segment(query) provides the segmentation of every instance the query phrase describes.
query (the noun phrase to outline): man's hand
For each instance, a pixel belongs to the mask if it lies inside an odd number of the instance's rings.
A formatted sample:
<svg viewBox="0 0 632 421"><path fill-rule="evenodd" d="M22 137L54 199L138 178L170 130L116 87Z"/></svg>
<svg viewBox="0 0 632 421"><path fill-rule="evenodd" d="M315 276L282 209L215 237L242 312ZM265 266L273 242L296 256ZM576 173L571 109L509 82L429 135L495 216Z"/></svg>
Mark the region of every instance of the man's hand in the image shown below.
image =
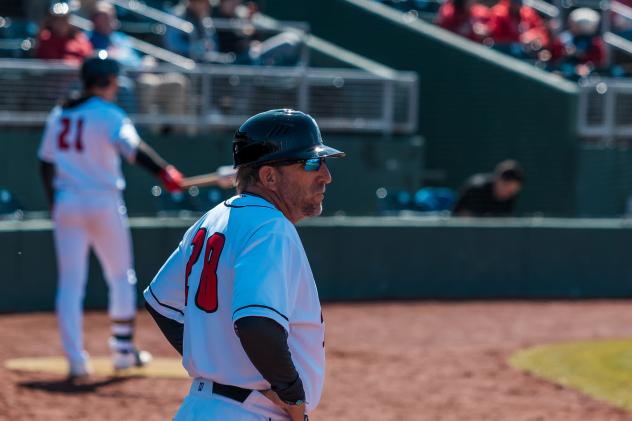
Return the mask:
<svg viewBox="0 0 632 421"><path fill-rule="evenodd" d="M160 172L159 176L164 186L168 192L175 192L183 190L181 184L182 182L183 176L173 165L168 165Z"/></svg>
<svg viewBox="0 0 632 421"><path fill-rule="evenodd" d="M278 406L284 410L288 413L292 421L303 421L307 420L307 416L305 414L305 406L304 402L299 405L290 405L282 401L276 393L269 389L260 392Z"/></svg>

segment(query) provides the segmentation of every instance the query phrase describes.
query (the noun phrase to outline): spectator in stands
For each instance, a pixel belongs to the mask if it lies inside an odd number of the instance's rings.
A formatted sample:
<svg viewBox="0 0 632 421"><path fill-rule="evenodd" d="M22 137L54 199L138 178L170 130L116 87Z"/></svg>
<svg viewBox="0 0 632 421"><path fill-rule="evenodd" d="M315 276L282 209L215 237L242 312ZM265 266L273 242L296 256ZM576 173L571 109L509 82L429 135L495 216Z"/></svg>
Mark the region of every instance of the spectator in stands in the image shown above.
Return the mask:
<svg viewBox="0 0 632 421"><path fill-rule="evenodd" d="M122 32L116 31L117 23L116 12L113 5L104 1L99 1L94 7L91 17L93 28L89 35L90 42L95 50L106 50L109 57L113 58L123 66L131 68L138 68L141 64L141 56L132 48L132 44L128 36Z"/></svg>
<svg viewBox="0 0 632 421"><path fill-rule="evenodd" d="M100 1L92 4L89 10L89 16L93 24L93 29L88 35L92 46L95 51L107 51L107 56L115 60L124 67L130 69L135 69L141 66L141 56L132 48L131 43L127 35L121 32L116 31L117 23L116 12L113 5L104 1ZM123 73L119 78L118 102L128 113L134 113L138 111L134 82Z"/></svg>
<svg viewBox="0 0 632 421"><path fill-rule="evenodd" d="M209 0L183 0L174 10L175 15L189 22L193 25L193 29L190 34L176 28L168 27L165 36L164 40L166 48L176 53L189 58L198 62L216 61L218 49L217 34L211 16L211 5Z"/></svg>
<svg viewBox="0 0 632 421"><path fill-rule="evenodd" d="M553 61L566 77L573 78L586 76L594 70L606 67L606 54L604 42L599 32L600 24L600 16L597 11L587 8L579 8L574 10L568 15L567 30L561 33L554 41L551 49Z"/></svg>
<svg viewBox="0 0 632 421"><path fill-rule="evenodd" d="M213 18L229 20L235 23L234 29L226 29L222 28L217 31L218 48L222 53L234 53L236 62L250 61L248 54L251 42L255 39L257 35L255 26L250 21L253 15L256 11L256 6L251 6L250 2L248 6L244 6L240 0L221 0L211 11Z"/></svg>
<svg viewBox="0 0 632 421"><path fill-rule="evenodd" d="M157 112L169 115L180 115L186 112L185 106L186 100L186 79L183 75L176 73L163 73L139 72L134 80L124 75L119 76L119 101L129 113L139 112L149 114ZM95 51L105 50L110 58L115 59L128 70L140 70L151 67L152 61L143 58L133 47L131 39L124 33L115 30L118 25L115 6L105 1L98 1L92 8L91 20L93 24L93 31L88 35ZM164 126L154 126L155 131L164 130Z"/></svg>
<svg viewBox="0 0 632 421"><path fill-rule="evenodd" d="M490 12L487 6L477 3L472 0L447 0L441 5L436 18L435 23L445 29L475 41L481 41L488 36Z"/></svg>
<svg viewBox="0 0 632 421"><path fill-rule="evenodd" d="M50 59L63 60L68 63L79 64L86 58L93 54L93 49L89 40L85 34L71 25L69 20L70 6L66 3L54 3L50 8L48 14L43 23L38 35L37 46L35 56L41 59Z"/></svg>
<svg viewBox="0 0 632 421"><path fill-rule="evenodd" d="M296 65L299 59L300 52L299 48L301 40L296 34L286 31L264 39L258 31L252 21L258 7L252 2L245 3L241 0L220 0L218 5L212 11L213 18L224 19L232 22L234 26L232 29L217 29L218 52L232 56L232 61L236 64L259 65Z"/></svg>
<svg viewBox="0 0 632 421"><path fill-rule="evenodd" d="M494 174L476 174L471 177L462 188L452 212L453 216L498 217L512 216L514 209L515 203L524 181L524 176L522 168L515 160L505 160L497 165Z"/></svg>
<svg viewBox="0 0 632 421"><path fill-rule="evenodd" d="M522 4L522 0L501 0L491 8L491 15L489 28L492 44L497 48L519 57L529 57L540 51L543 47L548 45L550 40L547 29L535 10Z"/></svg>

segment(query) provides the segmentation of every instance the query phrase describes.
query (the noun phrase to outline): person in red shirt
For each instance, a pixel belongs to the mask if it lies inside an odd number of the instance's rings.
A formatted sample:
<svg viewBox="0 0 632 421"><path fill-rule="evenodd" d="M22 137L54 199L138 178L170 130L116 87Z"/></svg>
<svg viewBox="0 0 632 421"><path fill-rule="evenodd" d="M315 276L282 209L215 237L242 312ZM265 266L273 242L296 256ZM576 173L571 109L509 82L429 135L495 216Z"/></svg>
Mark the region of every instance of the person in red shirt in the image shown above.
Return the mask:
<svg viewBox="0 0 632 421"><path fill-rule="evenodd" d="M47 16L38 35L37 46L35 56L40 59L63 60L68 63L77 64L82 63L84 59L93 55L93 49L89 40L85 34L71 25L69 19L69 14L70 10L68 4L64 3L55 3L51 7Z"/></svg>
<svg viewBox="0 0 632 421"><path fill-rule="evenodd" d="M488 27L490 14L488 8L471 0L447 0L440 7L435 23L445 29L475 41L482 41L488 34Z"/></svg>
<svg viewBox="0 0 632 421"><path fill-rule="evenodd" d="M548 32L542 20L534 9L527 6L523 5L521 0L500 0L496 5L491 8L490 35L494 45L502 46L505 45L517 44L525 47L527 54L538 51L549 43L549 37Z"/></svg>

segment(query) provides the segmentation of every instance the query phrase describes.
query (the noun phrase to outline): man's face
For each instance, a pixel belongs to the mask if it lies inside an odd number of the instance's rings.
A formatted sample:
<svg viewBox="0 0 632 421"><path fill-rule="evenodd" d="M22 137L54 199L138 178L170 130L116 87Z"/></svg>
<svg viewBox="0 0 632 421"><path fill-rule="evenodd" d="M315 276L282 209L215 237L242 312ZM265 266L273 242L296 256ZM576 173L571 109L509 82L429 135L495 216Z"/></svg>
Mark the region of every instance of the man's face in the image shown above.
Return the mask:
<svg viewBox="0 0 632 421"><path fill-rule="evenodd" d="M189 0L188 7L191 12L199 18L203 18L209 16L210 12L210 4L208 0Z"/></svg>
<svg viewBox="0 0 632 421"><path fill-rule="evenodd" d="M56 16L52 18L50 23L51 31L54 35L58 37L63 38L67 37L71 30L71 27L68 16Z"/></svg>
<svg viewBox="0 0 632 421"><path fill-rule="evenodd" d="M274 168L280 176L277 185L276 192L287 208L288 215L288 219L295 223L304 218L317 216L321 214L322 210L322 204L327 184L331 183L332 178L325 160L323 159L319 170L309 171L305 171L303 163L295 163L288 165Z"/></svg>
<svg viewBox="0 0 632 421"><path fill-rule="evenodd" d="M221 10L225 15L232 16L236 15L236 11L237 7L241 5L242 1L240 0L221 0L220 3L220 8Z"/></svg>
<svg viewBox="0 0 632 421"><path fill-rule="evenodd" d="M110 15L111 14L104 12L93 15L94 31L100 34L107 36L113 32L115 24L115 20L114 16Z"/></svg>
<svg viewBox="0 0 632 421"><path fill-rule="evenodd" d="M517 195L520 191L522 187L522 182L515 180L506 180L499 177L496 179L494 193L497 199L502 200L508 200L512 198Z"/></svg>

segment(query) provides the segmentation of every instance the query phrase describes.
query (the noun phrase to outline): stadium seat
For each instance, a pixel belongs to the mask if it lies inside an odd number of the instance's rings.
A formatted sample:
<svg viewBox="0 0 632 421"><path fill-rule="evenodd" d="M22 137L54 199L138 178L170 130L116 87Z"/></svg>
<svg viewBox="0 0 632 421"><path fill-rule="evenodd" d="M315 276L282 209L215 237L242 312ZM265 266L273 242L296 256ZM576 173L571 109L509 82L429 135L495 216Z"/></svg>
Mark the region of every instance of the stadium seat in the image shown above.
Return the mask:
<svg viewBox="0 0 632 421"><path fill-rule="evenodd" d="M0 219L22 219L23 215L23 209L21 205L12 193L8 189L0 187Z"/></svg>
<svg viewBox="0 0 632 421"><path fill-rule="evenodd" d="M396 213L403 210L409 210L411 203L411 196L408 191L399 189L391 189L389 190L383 187L379 187L376 192L376 196L378 200L378 208L381 213L386 214Z"/></svg>
<svg viewBox="0 0 632 421"><path fill-rule="evenodd" d="M24 19L15 18L4 16L0 16L0 57L9 58L23 58L29 56L34 46L34 41L37 31L37 24Z"/></svg>
<svg viewBox="0 0 632 421"><path fill-rule="evenodd" d="M154 206L157 213L162 214L173 213L183 211L196 212L205 212L232 195L232 191L225 191L216 187L204 188L192 187L185 191L181 192L169 193L159 186L154 186L151 192L154 199Z"/></svg>
<svg viewBox="0 0 632 421"><path fill-rule="evenodd" d="M455 201L456 196L454 191L452 189L441 187L426 187L418 190L413 197L413 202L415 210L426 212L436 212L447 211L451 209Z"/></svg>

